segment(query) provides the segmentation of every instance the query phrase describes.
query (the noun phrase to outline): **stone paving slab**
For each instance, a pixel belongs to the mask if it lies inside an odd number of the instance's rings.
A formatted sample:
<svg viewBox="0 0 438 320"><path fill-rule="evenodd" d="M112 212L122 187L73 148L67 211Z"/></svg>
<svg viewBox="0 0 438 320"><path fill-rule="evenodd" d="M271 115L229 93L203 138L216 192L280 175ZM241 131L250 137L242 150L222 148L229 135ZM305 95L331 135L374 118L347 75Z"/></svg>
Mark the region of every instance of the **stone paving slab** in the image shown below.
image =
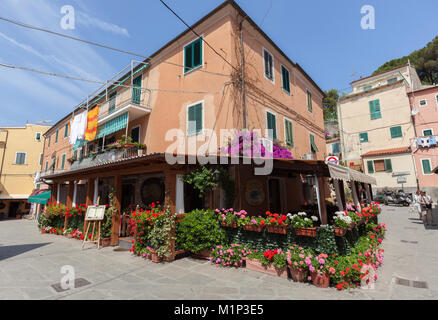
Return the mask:
<svg viewBox="0 0 438 320"><path fill-rule="evenodd" d="M128 252L116 252L109 248L98 250L90 244L82 251L80 241L55 235L41 234L32 220L16 220L0 221L0 299L64 299L68 300L87 299L137 299L144 300L167 299L188 299L203 300L218 299L247 300L284 299L420 299L438 299L438 227L425 227L414 215L410 215L407 208L384 207L379 221L385 222L390 229L383 243L385 251L385 260L383 266L378 269L378 280L373 290L357 289L339 292L335 288L321 289L308 284L295 282L241 268L219 268L204 260L200 260L188 257L169 263L156 264L133 255ZM77 278L84 278L89 281L89 285L59 293L50 286L61 281L62 275L59 270L65 265L71 265L74 269ZM404 286L395 283L395 276L407 279L427 282L427 289ZM407 243L400 240L415 241L418 243Z"/></svg>

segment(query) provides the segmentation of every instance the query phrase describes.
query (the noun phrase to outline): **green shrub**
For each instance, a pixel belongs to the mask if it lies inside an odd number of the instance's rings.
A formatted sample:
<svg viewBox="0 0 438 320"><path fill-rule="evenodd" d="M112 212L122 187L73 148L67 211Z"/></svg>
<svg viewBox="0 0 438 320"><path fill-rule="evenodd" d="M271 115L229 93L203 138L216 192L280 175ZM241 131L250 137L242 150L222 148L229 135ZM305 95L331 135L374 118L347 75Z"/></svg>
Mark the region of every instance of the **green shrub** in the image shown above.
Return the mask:
<svg viewBox="0 0 438 320"><path fill-rule="evenodd" d="M204 249L209 250L218 245L226 244L227 240L225 232L220 226L217 216L213 210L194 210L193 212L187 213L181 222L178 229L178 233L176 237L177 246L185 249L193 253L197 253Z"/></svg>

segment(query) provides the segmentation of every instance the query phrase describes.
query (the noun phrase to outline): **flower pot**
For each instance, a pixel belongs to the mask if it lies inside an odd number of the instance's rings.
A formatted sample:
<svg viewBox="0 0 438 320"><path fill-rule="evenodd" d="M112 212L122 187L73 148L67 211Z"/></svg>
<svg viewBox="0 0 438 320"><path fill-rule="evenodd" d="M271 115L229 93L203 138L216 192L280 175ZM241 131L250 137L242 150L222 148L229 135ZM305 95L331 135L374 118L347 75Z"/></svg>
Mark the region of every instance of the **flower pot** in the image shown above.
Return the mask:
<svg viewBox="0 0 438 320"><path fill-rule="evenodd" d="M224 222L222 222L220 223L222 227L233 228L237 228L237 222L234 222L230 225L229 225Z"/></svg>
<svg viewBox="0 0 438 320"><path fill-rule="evenodd" d="M347 231L347 229L336 227L334 229L335 236L337 236L341 237L345 235Z"/></svg>
<svg viewBox="0 0 438 320"><path fill-rule="evenodd" d="M204 249L199 252L197 253L192 253L192 256L196 258L208 260L209 259L211 254L211 250Z"/></svg>
<svg viewBox="0 0 438 320"><path fill-rule="evenodd" d="M303 282L306 280L307 276L307 271L303 270L296 269L289 265L288 268L292 278L295 282Z"/></svg>
<svg viewBox="0 0 438 320"><path fill-rule="evenodd" d="M44 234L48 233L47 232L44 228L42 230L41 228L41 233Z"/></svg>
<svg viewBox="0 0 438 320"><path fill-rule="evenodd" d="M317 229L315 228L295 228L295 232L297 236L303 236L312 237L316 237L317 233Z"/></svg>
<svg viewBox="0 0 438 320"><path fill-rule="evenodd" d="M260 225L244 225L243 228L244 230L249 231L257 232L261 232L263 231L263 227Z"/></svg>
<svg viewBox="0 0 438 320"><path fill-rule="evenodd" d="M70 239L70 238L74 237L72 235L72 233L69 233L65 234L66 237Z"/></svg>
<svg viewBox="0 0 438 320"><path fill-rule="evenodd" d="M316 271L310 273L311 275L312 281L315 286L322 288L328 288L330 284L330 278L329 273L322 274L318 274Z"/></svg>
<svg viewBox="0 0 438 320"><path fill-rule="evenodd" d="M107 247L110 246L111 240L111 238L102 238L101 241L100 245L103 247Z"/></svg>
<svg viewBox="0 0 438 320"><path fill-rule="evenodd" d="M125 143L124 148L133 148L136 146L132 143Z"/></svg>
<svg viewBox="0 0 438 320"><path fill-rule="evenodd" d="M258 260L256 259L246 259L246 267L247 269L272 275L287 279L288 278L287 273L287 267L282 268L278 268L272 264L265 266Z"/></svg>
<svg viewBox="0 0 438 320"><path fill-rule="evenodd" d="M267 225L267 230L269 233L273 233L286 235L287 233L287 225L283 226L271 225Z"/></svg>
<svg viewBox="0 0 438 320"><path fill-rule="evenodd" d="M151 250L151 255L149 257L150 260L152 260L152 262L156 263L160 263L162 260L163 259L159 257L156 251L157 250L151 249L150 252Z"/></svg>
<svg viewBox="0 0 438 320"><path fill-rule="evenodd" d="M16 219L22 219L22 215L16 215Z"/></svg>

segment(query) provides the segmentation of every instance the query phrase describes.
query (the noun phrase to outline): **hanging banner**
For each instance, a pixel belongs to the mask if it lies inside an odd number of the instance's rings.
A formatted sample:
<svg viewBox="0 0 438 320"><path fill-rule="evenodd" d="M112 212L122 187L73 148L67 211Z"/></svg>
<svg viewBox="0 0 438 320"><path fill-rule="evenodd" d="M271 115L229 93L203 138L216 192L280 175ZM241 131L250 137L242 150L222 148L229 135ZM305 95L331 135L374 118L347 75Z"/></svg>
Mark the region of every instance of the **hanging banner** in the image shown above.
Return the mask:
<svg viewBox="0 0 438 320"><path fill-rule="evenodd" d="M96 107L89 111L88 110L87 119L87 128L85 132L85 140L90 141L92 141L96 139L97 128L98 122L98 118L99 106L97 105Z"/></svg>

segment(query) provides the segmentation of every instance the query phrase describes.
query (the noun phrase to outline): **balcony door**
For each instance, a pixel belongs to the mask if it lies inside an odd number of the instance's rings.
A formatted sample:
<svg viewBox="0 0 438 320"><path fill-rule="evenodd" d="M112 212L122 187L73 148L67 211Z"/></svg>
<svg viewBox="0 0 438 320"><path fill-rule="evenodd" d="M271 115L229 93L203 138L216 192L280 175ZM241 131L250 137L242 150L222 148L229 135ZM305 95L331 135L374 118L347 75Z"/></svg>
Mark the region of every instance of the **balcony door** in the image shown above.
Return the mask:
<svg viewBox="0 0 438 320"><path fill-rule="evenodd" d="M131 137L133 142L135 143L135 142L139 143L140 141L140 126L138 126L131 129Z"/></svg>
<svg viewBox="0 0 438 320"><path fill-rule="evenodd" d="M141 96L141 91L142 77L141 75L139 76L133 80L132 97L132 103L136 104L140 104Z"/></svg>

